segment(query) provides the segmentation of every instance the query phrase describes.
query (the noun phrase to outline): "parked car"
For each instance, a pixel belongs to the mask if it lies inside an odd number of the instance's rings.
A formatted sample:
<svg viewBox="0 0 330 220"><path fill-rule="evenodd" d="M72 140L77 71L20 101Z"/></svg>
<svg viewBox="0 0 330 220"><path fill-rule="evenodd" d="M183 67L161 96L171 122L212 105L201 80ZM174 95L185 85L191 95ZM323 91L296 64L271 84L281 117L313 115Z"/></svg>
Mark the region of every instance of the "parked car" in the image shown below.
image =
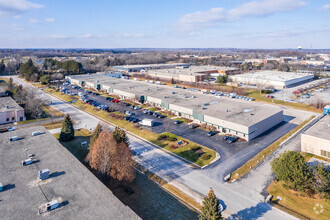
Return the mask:
<svg viewBox="0 0 330 220"><path fill-rule="evenodd" d="M142 108L140 106L136 106L135 105L134 109L138 110Z"/></svg>
<svg viewBox="0 0 330 220"><path fill-rule="evenodd" d="M225 136L224 135L223 140L227 141L230 136Z"/></svg>
<svg viewBox="0 0 330 220"><path fill-rule="evenodd" d="M227 142L228 143L232 143L236 142L239 138L234 136L230 137L228 137Z"/></svg>
<svg viewBox="0 0 330 220"><path fill-rule="evenodd" d="M216 133L216 131L212 131L214 130L210 131L206 134L209 136L209 137L215 135Z"/></svg>
<svg viewBox="0 0 330 220"><path fill-rule="evenodd" d="M165 118L165 116L161 114L157 114L159 115L156 117L161 118Z"/></svg>
<svg viewBox="0 0 330 220"><path fill-rule="evenodd" d="M130 116L134 114L133 113L129 111L125 111L125 114Z"/></svg>
<svg viewBox="0 0 330 220"><path fill-rule="evenodd" d="M174 123L177 124L181 124L182 122L183 121L175 120Z"/></svg>
<svg viewBox="0 0 330 220"><path fill-rule="evenodd" d="M190 124L189 127L190 129L194 129L198 127L196 124Z"/></svg>

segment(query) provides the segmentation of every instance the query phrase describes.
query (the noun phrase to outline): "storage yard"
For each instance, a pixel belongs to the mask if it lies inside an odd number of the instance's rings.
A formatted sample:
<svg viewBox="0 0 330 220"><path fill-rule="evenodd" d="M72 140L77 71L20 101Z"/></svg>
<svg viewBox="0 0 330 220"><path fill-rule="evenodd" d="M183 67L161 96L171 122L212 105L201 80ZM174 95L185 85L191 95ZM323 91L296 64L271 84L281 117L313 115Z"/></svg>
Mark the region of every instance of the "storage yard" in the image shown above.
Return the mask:
<svg viewBox="0 0 330 220"><path fill-rule="evenodd" d="M37 219L39 216L46 219L102 219L106 216L110 219L139 219L139 217L129 208L119 201L105 185L101 182L51 135L44 127L33 127L20 130L2 133L0 135L0 181L3 185L3 189L0 193L1 197L0 214L0 219ZM22 165L21 160L32 159L32 164ZM43 174L37 175L40 170L44 170ZM35 137L31 134L36 131L40 133L34 133ZM10 138L16 141L9 141Z"/></svg>
<svg viewBox="0 0 330 220"><path fill-rule="evenodd" d="M260 71L256 72L251 72L246 74L234 75L229 78L235 83L242 86L253 86L259 88L269 88L280 89L292 87L310 81L314 78L313 74L298 73L292 72L270 71Z"/></svg>
<svg viewBox="0 0 330 220"><path fill-rule="evenodd" d="M115 94L124 99L129 99L138 101L142 103L147 103L160 108L171 111L178 116L190 119L197 123L205 123L214 126L220 133L231 134L242 138L248 141L256 137L275 126L283 121L283 111L274 107L257 103L242 99L238 100L223 96L220 92L213 95L208 94L204 94L200 91L190 89L176 88L134 80L126 79L118 79L102 75L81 75L79 76L70 76L66 79L71 83L78 85L96 89L103 90L111 94Z"/></svg>

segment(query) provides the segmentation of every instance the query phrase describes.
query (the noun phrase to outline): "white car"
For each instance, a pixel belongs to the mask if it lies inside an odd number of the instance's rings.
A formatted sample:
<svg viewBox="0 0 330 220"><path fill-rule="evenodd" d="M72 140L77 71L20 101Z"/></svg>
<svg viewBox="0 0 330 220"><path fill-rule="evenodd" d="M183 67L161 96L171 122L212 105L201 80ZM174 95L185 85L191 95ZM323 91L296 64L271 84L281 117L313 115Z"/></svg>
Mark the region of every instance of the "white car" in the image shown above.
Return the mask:
<svg viewBox="0 0 330 220"><path fill-rule="evenodd" d="M14 127L8 127L8 131L15 131L16 128Z"/></svg>

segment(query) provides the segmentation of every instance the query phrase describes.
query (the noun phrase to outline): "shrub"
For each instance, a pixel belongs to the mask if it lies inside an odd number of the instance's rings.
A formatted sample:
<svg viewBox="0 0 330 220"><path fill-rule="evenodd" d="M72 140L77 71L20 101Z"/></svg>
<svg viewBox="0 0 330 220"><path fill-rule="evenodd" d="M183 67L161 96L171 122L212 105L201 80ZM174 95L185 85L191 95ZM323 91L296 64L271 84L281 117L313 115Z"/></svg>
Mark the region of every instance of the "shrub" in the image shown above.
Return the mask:
<svg viewBox="0 0 330 220"><path fill-rule="evenodd" d="M192 145L191 150L195 152L200 149L201 149L201 147L196 145L194 146L193 147Z"/></svg>
<svg viewBox="0 0 330 220"><path fill-rule="evenodd" d="M190 150L186 150L188 151L185 151L178 153L178 155L189 160L193 162L197 161L199 157L198 154Z"/></svg>
<svg viewBox="0 0 330 220"><path fill-rule="evenodd" d="M201 157L202 160L209 160L211 157L211 155L207 153L204 153Z"/></svg>
<svg viewBox="0 0 330 220"><path fill-rule="evenodd" d="M176 141L177 139L177 138L170 136L172 137L168 137L168 140L171 141Z"/></svg>
<svg viewBox="0 0 330 220"><path fill-rule="evenodd" d="M159 137L159 139L163 139L167 138L167 135L165 134L160 134Z"/></svg>

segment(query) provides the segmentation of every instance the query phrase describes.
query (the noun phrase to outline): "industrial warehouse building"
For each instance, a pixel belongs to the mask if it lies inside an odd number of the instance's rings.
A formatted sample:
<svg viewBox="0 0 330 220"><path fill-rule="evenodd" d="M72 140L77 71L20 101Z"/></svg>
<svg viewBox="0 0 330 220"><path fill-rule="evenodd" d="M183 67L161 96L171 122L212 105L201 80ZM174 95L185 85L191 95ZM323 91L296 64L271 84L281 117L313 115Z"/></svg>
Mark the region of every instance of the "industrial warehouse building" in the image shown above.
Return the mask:
<svg viewBox="0 0 330 220"><path fill-rule="evenodd" d="M141 219L130 208L125 205L98 179L76 158L56 140L56 138L43 127L33 127L2 133L0 133L0 181L3 185L3 189L0 193L1 197L0 204L0 219ZM38 171L46 169L49 169L49 178L41 181L38 176ZM57 200L59 205L56 209L49 211L45 210L45 204ZM33 163L23 166L20 161L32 158ZM16 141L10 141L10 137L18 136ZM32 135L35 131L39 131L38 135L34 136Z"/></svg>
<svg viewBox="0 0 330 220"><path fill-rule="evenodd" d="M20 106L10 97L0 97L0 124L12 123L13 122L24 121L26 120L24 112L24 109Z"/></svg>
<svg viewBox="0 0 330 220"><path fill-rule="evenodd" d="M307 82L313 79L315 75L311 74L308 74L292 72L270 71L261 71L257 72L253 72L245 74L236 75L230 76L230 78L234 83L247 85L250 86L255 86L263 88L270 88L281 89L295 86L305 82Z"/></svg>
<svg viewBox="0 0 330 220"><path fill-rule="evenodd" d="M111 67L116 71L123 71L128 73L144 71L152 69L158 69L175 68L179 67L184 68L186 68L190 66L189 64L181 63L172 63L168 64L153 64L135 65L129 65L115 66Z"/></svg>
<svg viewBox="0 0 330 220"><path fill-rule="evenodd" d="M330 124L330 115L326 115L319 121L305 132L301 134L301 151L304 152L311 153L320 156L328 158L330 158L330 138L329 134Z"/></svg>
<svg viewBox="0 0 330 220"><path fill-rule="evenodd" d="M224 75L228 75L239 74L240 70L237 68L226 67L214 66L191 66L187 68L175 68L167 69L149 70L145 73L153 77L162 79L171 80L172 78L177 81L192 82L200 82L206 80L212 76Z"/></svg>
<svg viewBox="0 0 330 220"><path fill-rule="evenodd" d="M148 103L153 106L159 107L164 110L168 110L179 116L185 117L190 119L197 123L204 123L215 126L217 130L223 133L235 135L249 141L263 133L283 121L283 111L271 106L251 102L243 100L233 100L227 97L204 94L186 89L175 88L163 85L157 85L135 80L125 79L118 79L101 75L83 75L79 76L70 76L66 77L69 82L78 85L105 91L111 94L115 94L125 99L129 99L138 101L142 103Z"/></svg>

